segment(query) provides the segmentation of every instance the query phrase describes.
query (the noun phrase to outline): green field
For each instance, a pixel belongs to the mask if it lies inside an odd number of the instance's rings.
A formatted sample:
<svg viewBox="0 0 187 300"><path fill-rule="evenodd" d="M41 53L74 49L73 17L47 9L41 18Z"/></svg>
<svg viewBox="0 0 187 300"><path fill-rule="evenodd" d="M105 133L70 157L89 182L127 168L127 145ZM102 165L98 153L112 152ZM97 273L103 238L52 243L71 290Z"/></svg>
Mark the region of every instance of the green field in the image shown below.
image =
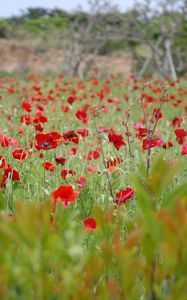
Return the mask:
<svg viewBox="0 0 187 300"><path fill-rule="evenodd" d="M0 249L0 299L13 300L45 299L49 300L66 299L143 300L169 299L187 300L187 169L186 165L187 143L187 91L185 81L173 82L152 81L148 82L137 81L132 77L127 80L116 78L105 80L94 78L82 80L76 78L70 79L60 76L56 78L37 76L32 74L27 77L0 77Z"/></svg>

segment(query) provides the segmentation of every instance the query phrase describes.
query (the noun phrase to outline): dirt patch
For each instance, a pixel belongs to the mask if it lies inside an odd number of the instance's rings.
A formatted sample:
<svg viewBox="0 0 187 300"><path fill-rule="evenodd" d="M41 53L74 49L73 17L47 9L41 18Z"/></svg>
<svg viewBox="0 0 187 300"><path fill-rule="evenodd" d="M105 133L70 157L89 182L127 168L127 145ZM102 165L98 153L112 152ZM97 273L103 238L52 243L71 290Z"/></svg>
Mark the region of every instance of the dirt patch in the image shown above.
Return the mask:
<svg viewBox="0 0 187 300"><path fill-rule="evenodd" d="M6 72L11 74L17 72L32 72L45 74L50 73L54 73L58 74L63 72L64 59L62 50L54 49L35 48L31 45L26 45L12 44L9 42L4 40L0 40L0 72ZM94 67L98 68L101 76L123 74L121 75L127 76L131 73L132 61L129 55L124 55L120 57L116 55L110 56L97 56Z"/></svg>

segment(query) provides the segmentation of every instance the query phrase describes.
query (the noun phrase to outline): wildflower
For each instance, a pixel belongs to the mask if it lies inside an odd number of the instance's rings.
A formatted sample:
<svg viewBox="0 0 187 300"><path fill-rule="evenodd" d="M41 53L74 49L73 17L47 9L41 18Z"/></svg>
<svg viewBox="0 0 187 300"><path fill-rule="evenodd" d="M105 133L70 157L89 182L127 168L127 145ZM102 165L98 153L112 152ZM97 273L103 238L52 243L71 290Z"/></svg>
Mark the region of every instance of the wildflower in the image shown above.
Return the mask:
<svg viewBox="0 0 187 300"><path fill-rule="evenodd" d="M187 155L187 144L184 144L182 148L182 155Z"/></svg>
<svg viewBox="0 0 187 300"><path fill-rule="evenodd" d="M87 182L88 181L86 177L82 176L80 177L76 180L76 185L77 183L78 188L83 189L84 189L85 186Z"/></svg>
<svg viewBox="0 0 187 300"><path fill-rule="evenodd" d="M56 171L55 170L55 169L54 165L50 162L44 162L43 167L44 165L45 170L52 172Z"/></svg>
<svg viewBox="0 0 187 300"><path fill-rule="evenodd" d="M50 132L46 134L38 134L35 136L37 143L36 147L39 151L41 149L45 150L49 150L55 148L57 148L59 142L60 143L62 139L62 136L57 132Z"/></svg>
<svg viewBox="0 0 187 300"><path fill-rule="evenodd" d="M130 189L129 187L119 192L114 196L116 196L116 200L115 203L119 206L126 203L128 199L132 198L135 194L135 192L131 187Z"/></svg>
<svg viewBox="0 0 187 300"><path fill-rule="evenodd" d="M162 146L163 143L161 139L157 138L158 139L144 139L143 142L142 148L143 150L147 150L154 147L158 146Z"/></svg>
<svg viewBox="0 0 187 300"><path fill-rule="evenodd" d="M74 190L72 186L70 185L63 185L59 187L59 188L52 192L52 198L53 202L52 207L52 212L54 213L56 210L57 200L61 201L64 206L64 207L68 207L70 204L70 203L74 202L79 195L79 192Z"/></svg>
<svg viewBox="0 0 187 300"><path fill-rule="evenodd" d="M109 141L112 142L117 151L123 146L127 145L126 144L123 140L123 139L122 135L114 134L116 133L112 133L108 135Z"/></svg>
<svg viewBox="0 0 187 300"><path fill-rule="evenodd" d="M96 230L97 226L97 223L95 219L90 217L90 218L83 219L85 220L83 222L85 229L92 231Z"/></svg>
<svg viewBox="0 0 187 300"><path fill-rule="evenodd" d="M28 112L31 112L32 110L32 106L29 102L25 101L22 103L22 109Z"/></svg>
<svg viewBox="0 0 187 300"><path fill-rule="evenodd" d="M87 156L85 156L85 160L90 160L88 161L95 159L93 160L97 160L100 156L100 155L99 151L95 150L91 150L89 151Z"/></svg>
<svg viewBox="0 0 187 300"><path fill-rule="evenodd" d="M23 161L27 159L28 153L25 149L21 148L15 148L12 152L12 156L14 159L19 161Z"/></svg>

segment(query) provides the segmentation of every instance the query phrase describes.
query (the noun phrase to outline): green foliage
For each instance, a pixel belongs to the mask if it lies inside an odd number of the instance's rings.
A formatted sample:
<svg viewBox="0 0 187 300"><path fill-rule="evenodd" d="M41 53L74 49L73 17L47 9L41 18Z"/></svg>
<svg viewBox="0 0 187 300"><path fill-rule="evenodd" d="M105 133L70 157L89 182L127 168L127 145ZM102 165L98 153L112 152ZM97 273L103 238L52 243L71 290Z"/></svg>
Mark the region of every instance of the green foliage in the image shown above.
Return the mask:
<svg viewBox="0 0 187 300"><path fill-rule="evenodd" d="M5 19L0 18L0 38L5 38L7 37L10 26L9 22Z"/></svg>
<svg viewBox="0 0 187 300"><path fill-rule="evenodd" d="M73 210L65 209L59 204L55 218L55 227L50 226L51 202L50 198L39 204L20 201L16 202L16 216L11 219L1 215L0 222L0 296L1 300L10 299L57 299L77 299L117 299L176 299L185 300L187 296L187 246L186 242L187 226L187 193L180 193L178 186L167 200L163 199L163 207L158 210L153 207L154 197L160 196L171 182L171 177L176 176L182 167L168 167L168 163L159 158L154 163L151 176L147 184L141 182L138 176L134 176L134 182L137 192L137 211L133 218L127 216L123 207L116 208L113 204L106 209L95 205L93 213L97 223L97 229L93 232L86 232L81 221L78 207ZM167 179L161 184L158 174L158 168L162 169ZM164 206L170 200L170 209Z"/></svg>
<svg viewBox="0 0 187 300"><path fill-rule="evenodd" d="M62 30L62 31L66 29L68 25L68 19L58 16L48 17L50 16L43 16L26 20L23 26L23 28L29 32L36 34L40 34L41 33L46 32L52 29L55 30L60 29L58 30Z"/></svg>

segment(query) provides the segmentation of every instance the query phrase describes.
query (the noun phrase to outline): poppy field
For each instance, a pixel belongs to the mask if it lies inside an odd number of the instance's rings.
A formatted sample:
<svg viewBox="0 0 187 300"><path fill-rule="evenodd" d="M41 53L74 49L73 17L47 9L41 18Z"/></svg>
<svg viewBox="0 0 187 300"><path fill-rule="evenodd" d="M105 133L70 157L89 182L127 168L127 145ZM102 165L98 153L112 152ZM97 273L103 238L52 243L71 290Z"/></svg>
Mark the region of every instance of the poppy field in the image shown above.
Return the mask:
<svg viewBox="0 0 187 300"><path fill-rule="evenodd" d="M0 299L74 300L101 299L105 300L132 299L150 300L163 299L187 299L187 163L187 90L184 81L173 82L151 81L138 81L132 76L126 80L116 77L106 80L100 80L94 77L83 80L61 76L55 78L38 76L31 73L27 78L13 77L0 77L0 268Z"/></svg>

